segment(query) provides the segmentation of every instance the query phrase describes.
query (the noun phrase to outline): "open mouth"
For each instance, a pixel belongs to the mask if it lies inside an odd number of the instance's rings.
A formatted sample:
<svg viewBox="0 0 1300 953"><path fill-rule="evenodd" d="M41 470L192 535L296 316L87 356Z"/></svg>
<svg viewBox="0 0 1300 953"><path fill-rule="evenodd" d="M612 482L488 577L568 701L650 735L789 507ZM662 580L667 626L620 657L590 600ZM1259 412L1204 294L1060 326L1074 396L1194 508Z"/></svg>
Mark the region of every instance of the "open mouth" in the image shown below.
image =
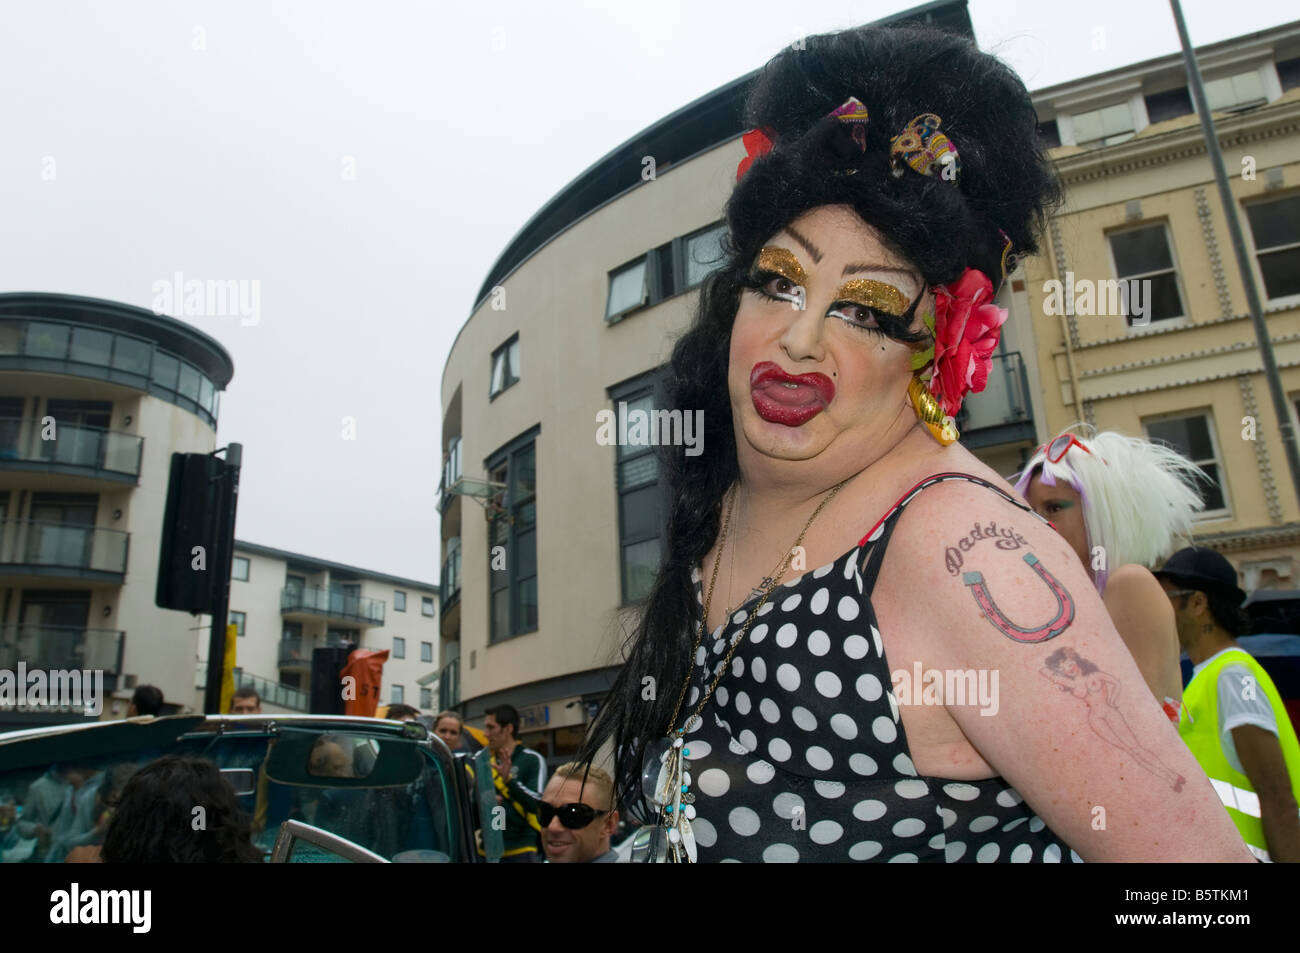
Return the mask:
<svg viewBox="0 0 1300 953"><path fill-rule="evenodd" d="M802 375L789 375L773 362L760 362L750 371L751 399L757 412L764 420L793 427L802 425L826 408L834 397L834 384L827 376L816 372Z"/></svg>

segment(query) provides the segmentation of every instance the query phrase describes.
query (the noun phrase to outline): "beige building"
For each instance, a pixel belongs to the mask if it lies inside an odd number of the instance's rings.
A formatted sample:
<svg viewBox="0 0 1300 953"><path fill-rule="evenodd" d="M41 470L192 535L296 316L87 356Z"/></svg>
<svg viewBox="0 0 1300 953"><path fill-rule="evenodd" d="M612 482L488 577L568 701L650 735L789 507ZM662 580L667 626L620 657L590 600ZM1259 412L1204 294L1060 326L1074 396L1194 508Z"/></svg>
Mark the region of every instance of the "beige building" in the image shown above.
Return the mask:
<svg viewBox="0 0 1300 953"><path fill-rule="evenodd" d="M381 688L381 705L404 703L431 714L438 710L436 656L438 640L438 587L432 584L401 578L236 540L229 605L231 622L237 626L236 684L253 686L263 698L263 711L309 711L312 650L349 643L359 648L388 651ZM195 707L202 706L203 689L199 679ZM206 637L199 650L206 657Z"/></svg>
<svg viewBox="0 0 1300 953"><path fill-rule="evenodd" d="M215 340L178 320L115 302L66 295L25 293L0 295L0 668L103 670L104 718L121 717L136 684L156 684L169 702L188 707L194 696L196 631L207 619L155 607L154 598L171 455L175 452L211 453L215 448L218 395L234 374L230 356ZM0 729L69 721L70 715L51 711L0 712Z"/></svg>
<svg viewBox="0 0 1300 953"><path fill-rule="evenodd" d="M1213 480L1202 491L1207 506L1195 529L1197 542L1219 549L1235 564L1245 588L1300 588L1300 514L1218 189L1189 93L1182 55L1170 55L1035 93L1041 124L1065 186L1068 205L1052 224L1048 252L1022 266L1042 378L1047 430L1053 433L1076 421L1171 442L1204 468ZM1227 171L1293 421L1300 392L1300 22L1200 48L1197 54ZM1125 308L1112 292L1132 279L1141 290Z"/></svg>

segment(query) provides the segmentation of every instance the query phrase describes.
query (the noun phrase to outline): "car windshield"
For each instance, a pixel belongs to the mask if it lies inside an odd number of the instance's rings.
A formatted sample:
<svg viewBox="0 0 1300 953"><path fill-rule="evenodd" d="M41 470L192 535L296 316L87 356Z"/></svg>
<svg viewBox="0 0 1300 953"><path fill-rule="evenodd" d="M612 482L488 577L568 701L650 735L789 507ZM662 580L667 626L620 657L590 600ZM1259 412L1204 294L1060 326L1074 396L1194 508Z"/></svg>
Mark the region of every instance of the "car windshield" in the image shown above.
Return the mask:
<svg viewBox="0 0 1300 953"><path fill-rule="evenodd" d="M281 737L296 736L315 754L300 776L273 776L266 768L276 740L263 731L187 734L168 746L106 757L0 772L0 857L5 862L62 862L76 846L101 844L120 791L133 772L157 757L168 754L204 757L223 769L248 769L242 778L252 790L239 796L238 801L251 820L253 841L268 858L282 821L293 819L324 829L390 859L407 851L418 851L423 859L458 859L458 819L448 770L416 739L385 735L375 741L360 734L346 736L362 770L349 770L339 779L320 769L319 754L344 737L323 730L281 729ZM401 784L370 783L372 775L362 755L379 751L382 744L385 755L412 766ZM338 858L304 844L294 851L293 862L330 861ZM374 781L383 782L382 771L375 770Z"/></svg>

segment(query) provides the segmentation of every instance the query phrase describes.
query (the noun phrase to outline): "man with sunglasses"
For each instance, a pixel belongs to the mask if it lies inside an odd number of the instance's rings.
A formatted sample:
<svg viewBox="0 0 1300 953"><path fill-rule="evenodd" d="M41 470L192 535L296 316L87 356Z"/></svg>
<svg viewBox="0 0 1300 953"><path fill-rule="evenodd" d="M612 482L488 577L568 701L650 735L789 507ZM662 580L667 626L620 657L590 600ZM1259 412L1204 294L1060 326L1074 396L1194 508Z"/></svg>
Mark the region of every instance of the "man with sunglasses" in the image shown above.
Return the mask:
<svg viewBox="0 0 1300 953"><path fill-rule="evenodd" d="M1179 732L1205 771L1249 848L1261 861L1300 862L1300 744L1277 689L1263 667L1235 640L1247 631L1247 619L1240 607L1245 598L1231 563L1219 553L1205 547L1189 547L1174 553L1155 575L1174 606L1179 640L1193 663L1193 675L1184 692Z"/></svg>
<svg viewBox="0 0 1300 953"><path fill-rule="evenodd" d="M552 863L617 862L617 852L611 849L610 838L617 828L619 816L612 803L613 782L609 774L599 768L571 762L558 768L545 789L539 807L542 845L548 861Z"/></svg>

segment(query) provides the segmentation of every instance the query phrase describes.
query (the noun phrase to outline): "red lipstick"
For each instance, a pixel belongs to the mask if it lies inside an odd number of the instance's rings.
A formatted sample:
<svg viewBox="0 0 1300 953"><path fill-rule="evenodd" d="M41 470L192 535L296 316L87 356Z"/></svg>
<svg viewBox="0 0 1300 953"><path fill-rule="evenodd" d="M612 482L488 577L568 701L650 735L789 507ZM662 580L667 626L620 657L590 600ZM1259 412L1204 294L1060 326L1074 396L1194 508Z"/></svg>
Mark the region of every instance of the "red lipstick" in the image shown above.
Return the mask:
<svg viewBox="0 0 1300 953"><path fill-rule="evenodd" d="M757 412L764 420L796 428L810 420L827 407L834 397L835 389L833 382L826 376L816 372L800 375L789 375L773 362L759 362L752 368L750 377L751 399Z"/></svg>

